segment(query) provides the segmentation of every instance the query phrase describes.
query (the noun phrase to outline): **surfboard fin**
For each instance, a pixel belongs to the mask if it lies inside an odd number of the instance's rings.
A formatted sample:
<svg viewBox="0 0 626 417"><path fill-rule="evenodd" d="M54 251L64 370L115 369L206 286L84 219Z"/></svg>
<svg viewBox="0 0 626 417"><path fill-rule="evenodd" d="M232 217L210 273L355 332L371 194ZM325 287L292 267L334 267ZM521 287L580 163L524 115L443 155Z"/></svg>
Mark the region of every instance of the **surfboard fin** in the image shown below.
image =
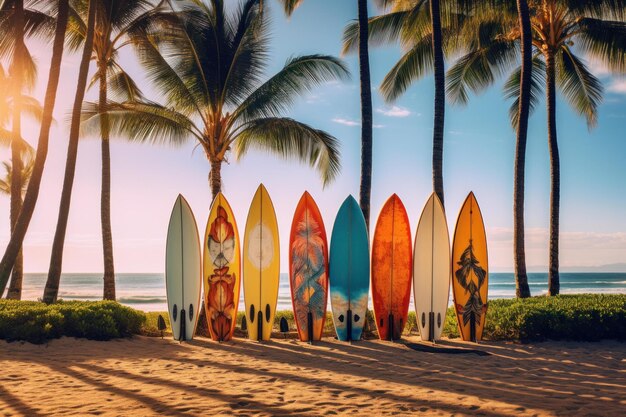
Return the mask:
<svg viewBox="0 0 626 417"><path fill-rule="evenodd" d="M179 341L186 341L186 313L184 309L180 309L180 330Z"/></svg>
<svg viewBox="0 0 626 417"><path fill-rule="evenodd" d="M307 314L307 328L308 340L309 344L312 344L313 340L313 315L310 311Z"/></svg>

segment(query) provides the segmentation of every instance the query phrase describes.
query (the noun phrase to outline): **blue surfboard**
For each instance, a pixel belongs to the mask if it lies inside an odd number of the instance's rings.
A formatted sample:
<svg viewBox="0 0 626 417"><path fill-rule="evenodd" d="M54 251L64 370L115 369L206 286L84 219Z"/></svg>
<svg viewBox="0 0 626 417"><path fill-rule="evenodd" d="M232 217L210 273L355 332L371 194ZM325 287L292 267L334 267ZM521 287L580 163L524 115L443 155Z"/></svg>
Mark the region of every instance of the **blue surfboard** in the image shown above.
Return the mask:
<svg viewBox="0 0 626 417"><path fill-rule="evenodd" d="M369 288L369 241L365 221L361 210L356 200L350 195L344 202L340 208L334 223L331 239L329 261L329 279L331 303L334 323L338 339L342 341L359 340L361 337L366 318Z"/></svg>

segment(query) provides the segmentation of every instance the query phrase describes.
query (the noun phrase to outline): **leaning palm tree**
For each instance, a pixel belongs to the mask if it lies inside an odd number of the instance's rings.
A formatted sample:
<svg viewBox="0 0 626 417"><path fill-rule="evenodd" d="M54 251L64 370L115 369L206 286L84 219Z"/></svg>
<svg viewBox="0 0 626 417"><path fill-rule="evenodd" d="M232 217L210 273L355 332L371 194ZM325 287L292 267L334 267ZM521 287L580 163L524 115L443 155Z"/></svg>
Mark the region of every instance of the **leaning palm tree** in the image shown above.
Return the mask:
<svg viewBox="0 0 626 417"><path fill-rule="evenodd" d="M272 152L287 158L295 157L319 169L324 185L335 177L339 169L338 141L327 133L282 115L299 96L326 81L347 78L348 72L343 63L333 57L318 55L301 56L289 59L283 69L262 83L263 71L268 62L268 28L266 16L259 9L259 0L243 1L234 13L227 14L222 1L215 0L207 4L197 1L179 2L177 9L165 10L143 29L143 42L138 41L139 55L150 77L168 104L162 105L145 99L109 104L105 110L113 131L139 141L181 143L193 138L203 150L211 165L209 181L213 197L219 192L222 184L221 173L222 164L227 161L232 150L238 159L254 148ZM88 130L96 128L103 113L95 102L83 108L84 128Z"/></svg>
<svg viewBox="0 0 626 417"><path fill-rule="evenodd" d="M373 118L370 73L368 42L369 37L368 32L368 17L367 0L358 0L358 19L357 23L359 38L358 48L359 54L360 84L361 122L361 167L359 204L363 213L366 223L367 228L369 231L370 215L371 185L372 161L373 133ZM279 0L283 5L286 16L290 16L301 3L304 0Z"/></svg>
<svg viewBox="0 0 626 417"><path fill-rule="evenodd" d="M10 239L0 263L0 295L4 292L11 272L19 255L38 197L42 177L48 150L50 128L52 123L62 59L65 33L69 10L68 0L59 0L56 6L56 16L54 28L54 37L51 61L49 68L49 74L45 96L36 155L32 173L20 212Z"/></svg>
<svg viewBox="0 0 626 417"><path fill-rule="evenodd" d="M380 91L387 102L394 102L417 80L434 72L435 87L432 166L433 174L433 189L444 202L443 171L443 150L445 111L445 79L444 54L452 54L455 50L455 29L463 17L461 5L451 1L441 10L439 0L378 0L382 7L389 9L388 13L369 19L369 40L374 44L399 42L405 52L385 77L380 87ZM343 50L344 54L355 49L360 38L358 24L350 24L345 28Z"/></svg>
<svg viewBox="0 0 626 417"><path fill-rule="evenodd" d="M21 165L24 146L21 130L21 118L23 110L22 99L23 92L33 88L36 80L36 68L35 63L25 42L25 38L35 36L49 36L50 20L44 13L31 8L24 8L24 0L5 0L0 6L0 58L5 58L9 61L8 74L10 81L6 87L12 98L11 121L11 129L12 181L10 212L11 231L13 232L21 208L22 198L21 192L22 186L21 174L23 169ZM13 268L12 282L21 284L22 274L21 262Z"/></svg>
<svg viewBox="0 0 626 417"><path fill-rule="evenodd" d="M549 265L548 282L550 295L559 294L559 223L560 201L560 162L557 138L556 111L556 91L557 87L576 112L585 118L589 129L596 125L598 106L602 99L603 89L601 82L590 70L581 54L601 63L613 71L626 72L626 2L609 0L580 1L568 0L528 0L532 31L532 44L535 48L529 98L529 111L533 110L538 103L541 89L545 89L551 174ZM509 112L514 126L518 124L521 70L515 68L519 55L520 28L516 20L506 13L492 13L491 16L468 21L465 40L469 50L448 72L448 95L455 100L463 101L467 99L469 91L481 91L502 75L509 72L509 77L505 85L505 96L515 99Z"/></svg>
<svg viewBox="0 0 626 417"><path fill-rule="evenodd" d="M0 65L0 145L12 145L13 134L8 128L14 114L13 110L18 100L21 107L21 114L27 114L40 123L43 110L37 100L32 97L23 95L17 100L11 95L11 87L12 79ZM23 198L32 170L34 159L34 149L21 138L20 143L20 166L22 167L19 178L21 185L21 191L19 201L20 208L23 202ZM7 294L8 299L21 299L23 272L23 256L20 250L14 266ZM0 181L0 193L11 196L14 173L12 160L3 162L6 172L5 178Z"/></svg>
<svg viewBox="0 0 626 417"><path fill-rule="evenodd" d="M96 2L96 18L92 58L95 62L96 71L90 83L90 88L98 83L99 91L98 105L103 113L100 119L100 129L102 162L101 197L101 223L104 265L104 280L103 299L115 300L115 279L111 222L111 188L110 131L108 118L104 110L111 95L122 100L133 100L143 97L139 87L127 72L119 58L120 51L125 47L132 44L132 36L129 36L137 27L144 24L154 6L149 0L107 0ZM76 13L71 16L68 28L68 45L74 50L83 45L87 29L88 0L72 0L72 6Z"/></svg>
<svg viewBox="0 0 626 417"><path fill-rule="evenodd" d="M86 35L81 58L73 107L72 112L66 164L57 225L53 242L49 270L42 301L46 303L54 303L57 298L62 268L63 250L69 215L72 191L76 165L81 115L81 108L85 93L94 35L96 9L95 5L98 0L89 0L89 6Z"/></svg>

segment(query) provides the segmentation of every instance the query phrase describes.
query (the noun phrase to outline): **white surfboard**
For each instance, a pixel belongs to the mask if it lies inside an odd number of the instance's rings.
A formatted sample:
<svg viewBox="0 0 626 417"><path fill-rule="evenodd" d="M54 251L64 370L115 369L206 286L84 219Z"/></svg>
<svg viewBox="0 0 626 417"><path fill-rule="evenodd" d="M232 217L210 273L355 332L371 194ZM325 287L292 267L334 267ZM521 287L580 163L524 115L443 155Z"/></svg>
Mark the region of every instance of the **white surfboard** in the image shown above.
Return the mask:
<svg viewBox="0 0 626 417"><path fill-rule="evenodd" d="M201 289L202 272L199 237L196 222L192 211L189 205L182 195L178 195L171 214L168 230L166 248L166 289L169 315L174 340L191 340L195 332L199 313Z"/></svg>
<svg viewBox="0 0 626 417"><path fill-rule="evenodd" d="M451 274L449 234L444 209L437 195L433 193L427 202L421 215L417 229L414 248L413 271L414 296L417 321L422 341L435 341L440 339L445 322L446 313L449 297L450 280Z"/></svg>

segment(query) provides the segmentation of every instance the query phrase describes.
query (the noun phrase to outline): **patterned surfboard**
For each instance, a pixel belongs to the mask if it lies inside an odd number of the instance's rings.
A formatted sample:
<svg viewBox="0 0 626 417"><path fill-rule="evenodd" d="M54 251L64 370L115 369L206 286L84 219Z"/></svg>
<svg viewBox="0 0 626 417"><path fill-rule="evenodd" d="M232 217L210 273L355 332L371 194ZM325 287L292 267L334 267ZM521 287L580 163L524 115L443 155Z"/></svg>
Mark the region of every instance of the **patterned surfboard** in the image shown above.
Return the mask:
<svg viewBox="0 0 626 417"><path fill-rule="evenodd" d="M204 297L206 316L211 337L214 341L227 341L231 339L235 329L241 279L240 244L238 229L233 212L228 202L221 192L216 195L211 208L207 223L203 246L204 254L203 258L204 266Z"/></svg>
<svg viewBox="0 0 626 417"><path fill-rule="evenodd" d="M289 263L290 283L294 315L298 330L300 341L312 341L321 339L325 321L328 292L328 249L326 233L321 215L315 202L309 193L305 192L297 205L292 222L289 245Z"/></svg>
<svg viewBox="0 0 626 417"><path fill-rule="evenodd" d="M361 209L353 197L349 195L340 208L334 223L331 237L329 267L330 291L333 319L338 339L342 341L360 340L366 318L365 316L367 308L369 287L369 247L368 236L365 221Z"/></svg>
<svg viewBox="0 0 626 417"><path fill-rule="evenodd" d="M452 252L452 275L454 302L459 328L463 340L476 342L481 340L487 311L488 281L488 257L486 235L482 215L474 194L470 192L462 207L457 220L454 236Z"/></svg>

